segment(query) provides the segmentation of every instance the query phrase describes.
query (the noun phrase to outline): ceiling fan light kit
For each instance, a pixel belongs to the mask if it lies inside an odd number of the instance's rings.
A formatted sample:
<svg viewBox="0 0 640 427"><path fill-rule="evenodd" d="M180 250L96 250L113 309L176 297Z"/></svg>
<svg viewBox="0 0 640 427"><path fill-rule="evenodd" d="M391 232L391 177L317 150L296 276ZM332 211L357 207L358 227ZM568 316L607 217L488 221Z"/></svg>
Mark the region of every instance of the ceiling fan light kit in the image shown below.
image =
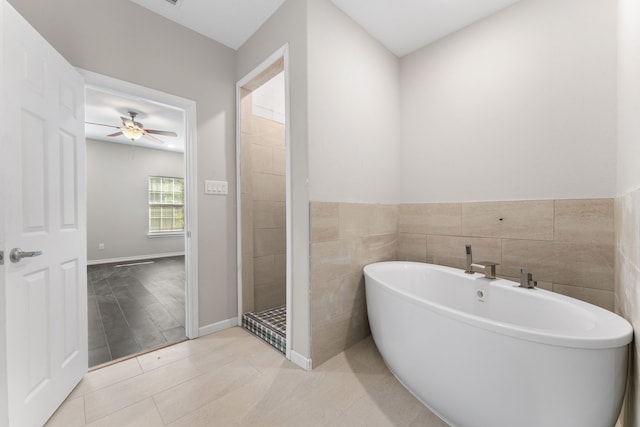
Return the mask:
<svg viewBox="0 0 640 427"><path fill-rule="evenodd" d="M141 129L137 128L123 128L121 132L122 134L132 141L134 141L138 139L143 136L143 132Z"/></svg>

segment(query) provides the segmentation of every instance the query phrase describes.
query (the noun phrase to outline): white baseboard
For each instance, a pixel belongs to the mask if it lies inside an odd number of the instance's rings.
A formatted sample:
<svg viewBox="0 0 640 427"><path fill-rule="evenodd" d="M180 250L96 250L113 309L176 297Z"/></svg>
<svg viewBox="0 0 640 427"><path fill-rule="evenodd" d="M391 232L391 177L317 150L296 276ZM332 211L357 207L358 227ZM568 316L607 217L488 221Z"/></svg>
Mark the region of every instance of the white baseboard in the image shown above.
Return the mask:
<svg viewBox="0 0 640 427"><path fill-rule="evenodd" d="M303 369L307 371L311 371L312 369L312 360L300 354L293 350L292 349L290 354L291 356L291 362L292 362Z"/></svg>
<svg viewBox="0 0 640 427"><path fill-rule="evenodd" d="M199 336L203 336L224 330L233 327L238 326L238 320L236 316L232 318L228 319L211 324L204 326L199 328Z"/></svg>
<svg viewBox="0 0 640 427"><path fill-rule="evenodd" d="M126 257L113 258L107 259L91 260L87 261L87 265L96 265L113 263L124 262L140 261L159 258L179 256L183 256L186 254L183 252L174 252L172 253L154 254L146 255L142 255Z"/></svg>

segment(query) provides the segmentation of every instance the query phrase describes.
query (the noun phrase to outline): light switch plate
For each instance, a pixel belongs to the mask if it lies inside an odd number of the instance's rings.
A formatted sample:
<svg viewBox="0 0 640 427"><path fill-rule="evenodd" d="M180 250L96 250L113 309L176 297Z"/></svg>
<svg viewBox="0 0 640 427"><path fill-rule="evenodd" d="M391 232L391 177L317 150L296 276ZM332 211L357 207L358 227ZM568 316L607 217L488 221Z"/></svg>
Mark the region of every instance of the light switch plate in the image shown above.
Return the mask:
<svg viewBox="0 0 640 427"><path fill-rule="evenodd" d="M228 194L228 181L223 181L205 180L205 194L225 195Z"/></svg>

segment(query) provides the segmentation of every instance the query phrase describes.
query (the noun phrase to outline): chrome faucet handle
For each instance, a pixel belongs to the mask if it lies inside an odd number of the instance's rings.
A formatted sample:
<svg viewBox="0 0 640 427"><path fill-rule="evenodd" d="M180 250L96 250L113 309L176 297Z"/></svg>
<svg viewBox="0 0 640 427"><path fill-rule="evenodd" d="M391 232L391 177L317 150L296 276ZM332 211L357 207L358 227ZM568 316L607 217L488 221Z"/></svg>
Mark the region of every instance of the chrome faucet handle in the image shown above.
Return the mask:
<svg viewBox="0 0 640 427"><path fill-rule="evenodd" d="M520 273L520 283L519 287L530 289L534 289L537 285L537 281L534 281L533 278L532 273L526 268L521 268Z"/></svg>

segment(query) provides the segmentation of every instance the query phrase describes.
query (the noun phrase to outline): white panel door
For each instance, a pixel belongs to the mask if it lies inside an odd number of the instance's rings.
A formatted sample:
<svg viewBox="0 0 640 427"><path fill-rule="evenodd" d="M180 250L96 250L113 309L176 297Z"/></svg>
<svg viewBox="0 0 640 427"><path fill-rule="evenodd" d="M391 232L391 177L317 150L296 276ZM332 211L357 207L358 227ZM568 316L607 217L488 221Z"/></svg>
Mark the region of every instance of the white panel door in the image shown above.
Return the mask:
<svg viewBox="0 0 640 427"><path fill-rule="evenodd" d="M2 115L4 123L2 138L2 195L4 214L3 235L0 239L5 256L3 269L6 305L6 368L8 399L8 415L10 426L41 426L73 389L87 371L88 360L87 339L85 181L84 102L84 83L82 77L10 6L3 0L4 12L2 58ZM9 255L16 247L35 256L12 260Z"/></svg>

